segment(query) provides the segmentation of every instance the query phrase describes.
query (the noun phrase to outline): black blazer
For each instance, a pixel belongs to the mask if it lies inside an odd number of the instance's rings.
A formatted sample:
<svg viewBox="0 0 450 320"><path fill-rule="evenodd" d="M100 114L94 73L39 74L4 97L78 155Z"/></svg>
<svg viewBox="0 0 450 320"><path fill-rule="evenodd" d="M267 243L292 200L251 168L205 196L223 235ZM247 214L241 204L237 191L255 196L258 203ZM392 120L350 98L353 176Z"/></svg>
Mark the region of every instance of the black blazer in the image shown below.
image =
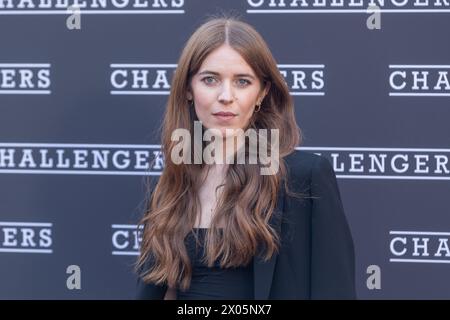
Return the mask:
<svg viewBox="0 0 450 320"><path fill-rule="evenodd" d="M288 186L294 191L308 194L306 199L298 199L287 195L284 188L280 188L276 208L269 222L280 235L281 245L279 253L274 255L268 262L263 262L261 258L254 257L254 292L256 300L273 299L356 299L354 272L354 247L350 230L346 219L336 178L335 173L328 159L305 151L296 151L285 157L290 181ZM167 289L165 285L144 284L142 280L138 278L137 289L137 299L163 299Z"/></svg>

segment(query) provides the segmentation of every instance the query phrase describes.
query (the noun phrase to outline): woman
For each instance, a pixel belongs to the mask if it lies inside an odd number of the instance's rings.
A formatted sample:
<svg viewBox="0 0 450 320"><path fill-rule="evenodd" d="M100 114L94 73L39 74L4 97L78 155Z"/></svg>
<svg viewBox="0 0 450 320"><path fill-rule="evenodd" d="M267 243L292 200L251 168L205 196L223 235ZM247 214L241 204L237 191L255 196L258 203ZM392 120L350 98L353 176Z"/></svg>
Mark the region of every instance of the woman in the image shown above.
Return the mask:
<svg viewBox="0 0 450 320"><path fill-rule="evenodd" d="M235 18L224 17L211 19L199 27L187 42L179 60L172 84L162 128L162 149L165 159L165 167L156 185L151 190L148 209L142 221L144 226L139 261L138 299L355 299L354 272L354 250L351 234L346 220L334 171L328 160L320 156L293 149L301 143L301 133L295 121L294 106L289 90L265 41L253 27ZM247 142L239 144L239 129L277 129L279 139L276 145L269 143L267 148L279 157L279 167L271 174L261 174L262 163L231 163L178 162L173 159L178 142L173 141L173 132L182 127L194 135L194 123L199 119L203 128L219 130L224 141L236 142L230 154L215 152L219 159L235 159L246 150ZM192 148L182 153L184 161L193 154ZM235 129L231 134L225 129Z"/></svg>

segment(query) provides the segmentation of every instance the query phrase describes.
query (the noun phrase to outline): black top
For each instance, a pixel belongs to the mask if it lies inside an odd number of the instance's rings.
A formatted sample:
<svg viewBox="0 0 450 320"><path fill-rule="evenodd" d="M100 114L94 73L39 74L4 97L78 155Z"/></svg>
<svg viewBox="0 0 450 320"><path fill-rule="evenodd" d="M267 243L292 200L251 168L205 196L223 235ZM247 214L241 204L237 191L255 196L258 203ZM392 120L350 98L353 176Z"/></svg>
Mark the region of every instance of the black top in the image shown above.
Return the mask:
<svg viewBox="0 0 450 320"><path fill-rule="evenodd" d="M254 299L253 278L253 260L246 266L234 268L220 268L219 258L216 260L213 267L208 267L202 260L204 253L204 238L208 228L193 228L198 236L200 242L197 247L194 235L190 232L185 241L188 252L193 268L193 272L190 287L184 292L179 289L177 291L177 300L194 299L203 299L207 300L214 299L225 299L248 300Z"/></svg>

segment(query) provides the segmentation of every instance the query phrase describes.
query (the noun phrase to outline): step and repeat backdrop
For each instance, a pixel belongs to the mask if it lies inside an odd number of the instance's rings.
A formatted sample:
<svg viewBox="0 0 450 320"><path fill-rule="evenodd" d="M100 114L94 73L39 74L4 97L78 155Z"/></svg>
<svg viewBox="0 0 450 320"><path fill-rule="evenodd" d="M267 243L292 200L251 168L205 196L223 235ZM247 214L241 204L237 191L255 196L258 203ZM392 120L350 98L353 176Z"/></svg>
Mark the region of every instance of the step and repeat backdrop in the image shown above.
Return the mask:
<svg viewBox="0 0 450 320"><path fill-rule="evenodd" d="M133 269L142 237L135 227L143 211L146 179L156 180L165 166L160 149L159 128L180 52L192 32L211 14L235 13L255 27L267 41L294 98L297 121L305 136L300 149L327 157L334 166L355 244L357 293L360 299L450 299L450 124L450 0L231 0L0 0L0 299L134 299L136 279Z"/></svg>

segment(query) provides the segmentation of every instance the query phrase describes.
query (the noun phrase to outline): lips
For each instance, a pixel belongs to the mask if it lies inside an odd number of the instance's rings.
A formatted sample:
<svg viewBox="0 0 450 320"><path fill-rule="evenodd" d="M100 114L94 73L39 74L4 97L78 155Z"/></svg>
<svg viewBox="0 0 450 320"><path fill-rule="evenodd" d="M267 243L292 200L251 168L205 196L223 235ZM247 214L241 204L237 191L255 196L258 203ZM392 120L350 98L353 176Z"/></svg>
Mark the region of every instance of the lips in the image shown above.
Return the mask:
<svg viewBox="0 0 450 320"><path fill-rule="evenodd" d="M231 116L235 116L235 114L231 112L216 112L218 113L213 113L213 115L220 116L226 116L230 117Z"/></svg>

